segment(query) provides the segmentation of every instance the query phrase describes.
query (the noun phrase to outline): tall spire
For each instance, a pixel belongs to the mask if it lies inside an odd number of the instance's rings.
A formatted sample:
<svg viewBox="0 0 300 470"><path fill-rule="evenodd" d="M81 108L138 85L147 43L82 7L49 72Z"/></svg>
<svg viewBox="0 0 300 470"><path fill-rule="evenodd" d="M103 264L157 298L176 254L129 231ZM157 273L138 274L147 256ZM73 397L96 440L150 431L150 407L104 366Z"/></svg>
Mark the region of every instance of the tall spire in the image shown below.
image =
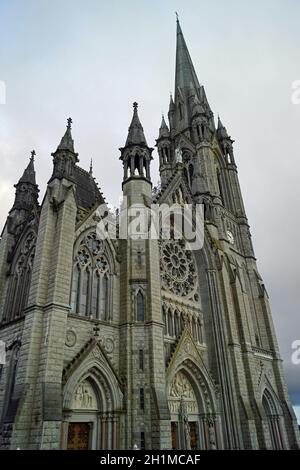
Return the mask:
<svg viewBox="0 0 300 470"><path fill-rule="evenodd" d="M159 131L159 138L168 137L170 136L170 132L168 127L165 121L164 116L163 114L162 116L162 120L161 125Z"/></svg>
<svg viewBox="0 0 300 470"><path fill-rule="evenodd" d="M34 158L36 154L35 150L32 150L30 160L22 176L19 181L19 183L28 183L34 185L36 185L35 173L34 164Z"/></svg>
<svg viewBox="0 0 300 470"><path fill-rule="evenodd" d="M67 123L67 128L65 133L61 140L61 141L57 149L58 150L68 150L74 153L74 142L72 137L71 130L72 119L70 118L68 118Z"/></svg>
<svg viewBox="0 0 300 470"><path fill-rule="evenodd" d="M138 103L134 101L133 105L134 111L132 120L128 130L128 135L125 146L138 144L147 145L146 139L144 133L143 128L139 119L138 113L137 108L138 110Z"/></svg>
<svg viewBox="0 0 300 470"><path fill-rule="evenodd" d="M175 98L177 93L178 88L182 90L190 89L191 85L197 90L201 87L200 86L192 61L180 26L179 20L177 15L177 33L176 56L175 83Z"/></svg>

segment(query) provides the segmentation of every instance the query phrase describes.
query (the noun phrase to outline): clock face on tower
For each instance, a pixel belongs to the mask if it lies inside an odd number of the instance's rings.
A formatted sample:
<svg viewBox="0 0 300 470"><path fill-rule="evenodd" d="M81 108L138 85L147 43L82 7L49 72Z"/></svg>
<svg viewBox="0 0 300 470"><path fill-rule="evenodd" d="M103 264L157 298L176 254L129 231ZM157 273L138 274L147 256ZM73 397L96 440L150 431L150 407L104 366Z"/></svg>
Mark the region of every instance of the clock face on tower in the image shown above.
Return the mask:
<svg viewBox="0 0 300 470"><path fill-rule="evenodd" d="M227 233L227 238L229 242L229 243L233 245L235 241L234 238L234 237L231 231L229 230L227 230L226 235Z"/></svg>

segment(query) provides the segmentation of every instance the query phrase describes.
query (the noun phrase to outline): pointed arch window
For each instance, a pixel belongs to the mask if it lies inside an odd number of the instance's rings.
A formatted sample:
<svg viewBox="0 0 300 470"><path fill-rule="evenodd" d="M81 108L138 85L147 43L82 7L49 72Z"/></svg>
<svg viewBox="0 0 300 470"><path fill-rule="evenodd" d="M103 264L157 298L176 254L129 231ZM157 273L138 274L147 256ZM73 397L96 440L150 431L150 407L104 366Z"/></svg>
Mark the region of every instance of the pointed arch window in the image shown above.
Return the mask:
<svg viewBox="0 0 300 470"><path fill-rule="evenodd" d="M174 335L173 330L173 316L171 311L169 308L168 313L168 335L172 337Z"/></svg>
<svg viewBox="0 0 300 470"><path fill-rule="evenodd" d="M3 317L2 321L4 322L11 321L22 316L28 304L29 293L35 252L36 235L34 232L30 232L26 237L23 242L21 242L19 249L16 250L16 254L11 266L11 271L8 280L8 285Z"/></svg>
<svg viewBox="0 0 300 470"><path fill-rule="evenodd" d="M86 269L83 273L82 278L82 289L80 299L81 299L80 304L80 310L84 315L88 315L88 304L89 284L89 273Z"/></svg>
<svg viewBox="0 0 300 470"><path fill-rule="evenodd" d="M91 232L82 240L77 251L75 252L73 274L70 297L71 313L89 317L92 319L98 319L103 321L107 321L111 318L110 309L110 294L112 287L111 264L108 246L103 241L98 239L95 232Z"/></svg>
<svg viewBox="0 0 300 470"><path fill-rule="evenodd" d="M165 307L163 307L163 315L164 331L164 335L167 335L168 328L167 325L167 316Z"/></svg>
<svg viewBox="0 0 300 470"><path fill-rule="evenodd" d="M14 405L13 407L14 397L14 393L16 378L17 368L18 364L20 347L20 343L18 342L13 345L11 349L10 357L7 376L6 385L6 390L4 399L3 414L6 420L13 417L10 415L13 413Z"/></svg>
<svg viewBox="0 0 300 470"><path fill-rule="evenodd" d="M78 265L75 265L73 269L72 287L71 290L71 309L72 313L77 313L78 309L78 294L80 278L80 269Z"/></svg>
<svg viewBox="0 0 300 470"><path fill-rule="evenodd" d="M136 315L137 321L139 321L143 322L145 319L145 302L143 293L139 290L136 296L136 310L137 314Z"/></svg>
<svg viewBox="0 0 300 470"><path fill-rule="evenodd" d="M94 319L98 318L99 304L100 284L100 277L98 272L94 271L93 275L92 294L92 315Z"/></svg>
<svg viewBox="0 0 300 470"><path fill-rule="evenodd" d="M109 279L107 274L105 274L102 279L103 291L103 299L101 311L101 319L106 320L108 319L109 299Z"/></svg>

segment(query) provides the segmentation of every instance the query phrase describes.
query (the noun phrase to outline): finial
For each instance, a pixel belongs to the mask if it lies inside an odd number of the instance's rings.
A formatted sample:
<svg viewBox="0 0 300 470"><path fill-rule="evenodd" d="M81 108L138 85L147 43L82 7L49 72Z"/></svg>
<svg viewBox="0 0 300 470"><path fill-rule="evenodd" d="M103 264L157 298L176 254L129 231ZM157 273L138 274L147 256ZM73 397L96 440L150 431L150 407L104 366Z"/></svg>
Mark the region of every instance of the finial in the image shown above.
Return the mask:
<svg viewBox="0 0 300 470"><path fill-rule="evenodd" d="M176 19L177 22L179 22L179 17L177 11L175 11Z"/></svg>
<svg viewBox="0 0 300 470"><path fill-rule="evenodd" d="M32 150L31 153L30 161L33 162L34 162L34 158L36 154L35 150Z"/></svg>
<svg viewBox="0 0 300 470"><path fill-rule="evenodd" d="M70 129L71 131L71 125L73 121L72 122L72 118L69 117L67 121L67 129Z"/></svg>
<svg viewBox="0 0 300 470"><path fill-rule="evenodd" d="M91 176L93 173L93 161L91 157L90 165L90 169L89 172Z"/></svg>
<svg viewBox="0 0 300 470"><path fill-rule="evenodd" d="M138 106L138 103L136 102L134 102L133 105L134 110L137 110Z"/></svg>

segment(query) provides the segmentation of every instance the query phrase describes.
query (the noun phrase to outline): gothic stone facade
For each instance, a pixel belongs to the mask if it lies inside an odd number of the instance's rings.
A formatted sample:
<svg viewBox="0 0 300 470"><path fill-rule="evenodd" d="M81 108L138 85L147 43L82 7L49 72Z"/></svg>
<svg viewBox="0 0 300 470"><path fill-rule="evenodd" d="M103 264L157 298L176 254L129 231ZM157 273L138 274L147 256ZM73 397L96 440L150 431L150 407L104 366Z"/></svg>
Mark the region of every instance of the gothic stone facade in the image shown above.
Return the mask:
<svg viewBox="0 0 300 470"><path fill-rule="evenodd" d="M203 249L190 250L187 240L102 239L97 228L102 217L98 210L105 202L92 174L80 168L71 133L71 121L53 157L53 171L41 206L38 202L38 188L35 181L34 154L16 187L15 201L3 230L0 247L0 339L6 343L6 363L0 368L0 444L2 449L128 449L134 446L149 449L299 449L299 433L287 389L266 290L257 268L250 232L241 194L231 138L219 118L217 127L203 88L199 83L178 22L177 38L175 93L169 104L169 127L163 118L156 144L160 162L161 187L153 191L150 176L152 149L148 147L138 115L136 103L126 143L120 150L124 173L122 188L129 205L138 204L148 207L152 203L203 204L205 208L205 236ZM111 217L108 224L118 224L120 219Z"/></svg>

